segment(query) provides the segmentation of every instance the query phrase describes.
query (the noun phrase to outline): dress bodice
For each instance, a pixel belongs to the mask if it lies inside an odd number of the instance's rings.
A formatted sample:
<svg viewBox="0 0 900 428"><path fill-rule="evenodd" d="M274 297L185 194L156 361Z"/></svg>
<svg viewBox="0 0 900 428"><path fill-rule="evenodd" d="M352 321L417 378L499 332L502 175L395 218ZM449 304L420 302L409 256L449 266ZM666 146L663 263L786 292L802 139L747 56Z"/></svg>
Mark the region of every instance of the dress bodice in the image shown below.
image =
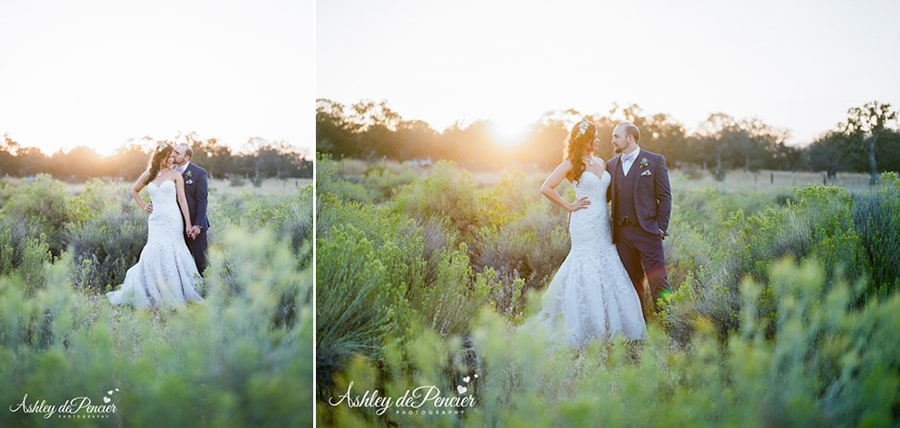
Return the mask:
<svg viewBox="0 0 900 428"><path fill-rule="evenodd" d="M175 182L172 180L167 180L158 186L154 182L150 182L147 187L152 202L155 210L156 209L163 206L170 205L177 208Z"/></svg>
<svg viewBox="0 0 900 428"><path fill-rule="evenodd" d="M570 224L570 233L573 246L590 241L597 241L605 243L612 243L610 228L606 194L607 189L611 181L611 177L606 170L599 176L590 171L584 171L574 187L577 198L587 197L591 203L587 208L573 212Z"/></svg>
<svg viewBox="0 0 900 428"><path fill-rule="evenodd" d="M184 225L180 209L177 204L176 189L175 182L171 180L166 180L162 184L158 185L152 182L147 186L153 206L153 210L148 219L148 224L150 229L149 240L155 240L163 239L170 240L182 240L183 229Z"/></svg>

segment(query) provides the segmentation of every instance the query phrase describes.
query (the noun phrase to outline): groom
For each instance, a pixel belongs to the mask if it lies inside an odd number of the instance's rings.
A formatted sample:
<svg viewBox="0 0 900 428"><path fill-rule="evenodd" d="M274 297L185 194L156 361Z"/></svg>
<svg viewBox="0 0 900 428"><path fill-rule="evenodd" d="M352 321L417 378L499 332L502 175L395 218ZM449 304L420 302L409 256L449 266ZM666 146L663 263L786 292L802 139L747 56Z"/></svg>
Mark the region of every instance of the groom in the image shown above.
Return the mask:
<svg viewBox="0 0 900 428"><path fill-rule="evenodd" d="M671 209L671 191L665 159L662 155L643 150L639 146L640 132L632 122L622 121L613 129L612 144L619 155L609 160L606 167L613 180L607 190L607 197L611 204L613 239L621 259L636 290L645 312L653 313L656 300L670 292L666 271L662 241L667 234ZM643 280L646 271L652 300L648 302L644 293Z"/></svg>
<svg viewBox="0 0 900 428"><path fill-rule="evenodd" d="M185 235L186 243L195 261L196 266L202 277L207 265L207 231L209 227L207 216L208 188L208 175L206 170L191 162L193 152L191 147L185 143L179 143L175 148L175 169L182 174L184 181L184 190L191 222L193 227L190 233Z"/></svg>

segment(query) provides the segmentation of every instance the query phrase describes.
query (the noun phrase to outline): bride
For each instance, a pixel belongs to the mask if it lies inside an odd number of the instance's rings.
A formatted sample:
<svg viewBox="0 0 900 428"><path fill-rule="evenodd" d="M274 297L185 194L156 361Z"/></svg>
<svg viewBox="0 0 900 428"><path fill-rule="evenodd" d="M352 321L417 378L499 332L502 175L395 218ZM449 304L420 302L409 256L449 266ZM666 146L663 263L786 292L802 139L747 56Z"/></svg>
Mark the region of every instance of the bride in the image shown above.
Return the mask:
<svg viewBox="0 0 900 428"><path fill-rule="evenodd" d="M138 179L132 189L132 196L141 208L148 213L148 238L137 263L127 271L124 282L118 290L106 294L113 305L129 304L137 308L180 307L189 302L203 302L202 298L193 287L200 279L195 263L185 243L184 233L190 234L192 227L185 198L183 177L172 168L175 156L173 147L164 142L159 144L151 158L148 168ZM152 202L147 205L139 193L146 186Z"/></svg>
<svg viewBox="0 0 900 428"><path fill-rule="evenodd" d="M617 335L622 335L629 340L637 340L642 338L646 328L638 297L612 241L606 196L606 191L611 179L602 160L592 155L599 147L600 138L596 124L583 120L574 126L569 135L565 159L542 184L541 193L556 205L570 212L569 230L571 239L570 252L555 275L542 298L543 310L533 319L552 332L561 332L565 335L559 339L573 348L580 348L593 339L608 340ZM569 203L557 194L555 189L565 179L573 183L576 195L575 203Z"/></svg>

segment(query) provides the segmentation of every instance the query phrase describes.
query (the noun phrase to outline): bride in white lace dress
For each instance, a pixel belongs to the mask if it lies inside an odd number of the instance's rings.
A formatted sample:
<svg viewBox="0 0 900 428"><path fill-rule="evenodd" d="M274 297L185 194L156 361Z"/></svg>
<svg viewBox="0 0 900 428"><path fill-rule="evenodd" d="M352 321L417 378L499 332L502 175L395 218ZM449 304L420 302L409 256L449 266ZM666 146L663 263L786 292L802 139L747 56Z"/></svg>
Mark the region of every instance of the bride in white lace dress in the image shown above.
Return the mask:
<svg viewBox="0 0 900 428"><path fill-rule="evenodd" d="M556 205L570 212L569 230L571 239L570 251L542 297L543 310L529 321L544 325L549 331L563 334L557 340L575 348L580 348L592 340L609 340L619 334L630 340L637 340L643 337L646 328L638 296L613 244L607 205L606 192L611 180L603 161L593 156L600 143L597 125L584 120L574 126L570 133L565 159L545 181L541 187L541 193ZM574 203L567 202L556 193L555 189L565 178L574 184L576 199Z"/></svg>
<svg viewBox="0 0 900 428"><path fill-rule="evenodd" d="M184 235L192 230L185 197L183 176L172 169L174 158L174 148L166 143L160 143L152 157L149 166L136 182L132 190L132 196L142 209L150 214L148 218L148 240L141 253L138 263L128 270L124 281L120 288L106 294L113 305L129 304L137 308L176 308L185 306L187 302L202 302L203 298L196 292L194 286L199 283L200 277L193 259L186 245ZM146 186L151 199L151 204L146 204L139 193Z"/></svg>

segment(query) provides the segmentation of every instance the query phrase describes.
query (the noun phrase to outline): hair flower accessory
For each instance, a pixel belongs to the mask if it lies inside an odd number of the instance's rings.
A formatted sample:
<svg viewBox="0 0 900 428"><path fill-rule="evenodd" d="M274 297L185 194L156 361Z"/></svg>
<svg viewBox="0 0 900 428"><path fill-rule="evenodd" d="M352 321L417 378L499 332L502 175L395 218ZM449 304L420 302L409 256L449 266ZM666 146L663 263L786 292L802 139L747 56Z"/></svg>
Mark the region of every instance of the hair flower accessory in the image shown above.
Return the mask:
<svg viewBox="0 0 900 428"><path fill-rule="evenodd" d="M165 148L169 147L169 144L167 142L163 142L159 144L156 150L156 153L161 153Z"/></svg>
<svg viewBox="0 0 900 428"><path fill-rule="evenodd" d="M645 157L643 157L640 162L640 164L641 168L645 168L648 166L649 162L647 158Z"/></svg>
<svg viewBox="0 0 900 428"><path fill-rule="evenodd" d="M588 121L583 119L579 124L578 127L578 131L575 137L576 139L580 137L585 134L585 133L590 126L592 124Z"/></svg>

